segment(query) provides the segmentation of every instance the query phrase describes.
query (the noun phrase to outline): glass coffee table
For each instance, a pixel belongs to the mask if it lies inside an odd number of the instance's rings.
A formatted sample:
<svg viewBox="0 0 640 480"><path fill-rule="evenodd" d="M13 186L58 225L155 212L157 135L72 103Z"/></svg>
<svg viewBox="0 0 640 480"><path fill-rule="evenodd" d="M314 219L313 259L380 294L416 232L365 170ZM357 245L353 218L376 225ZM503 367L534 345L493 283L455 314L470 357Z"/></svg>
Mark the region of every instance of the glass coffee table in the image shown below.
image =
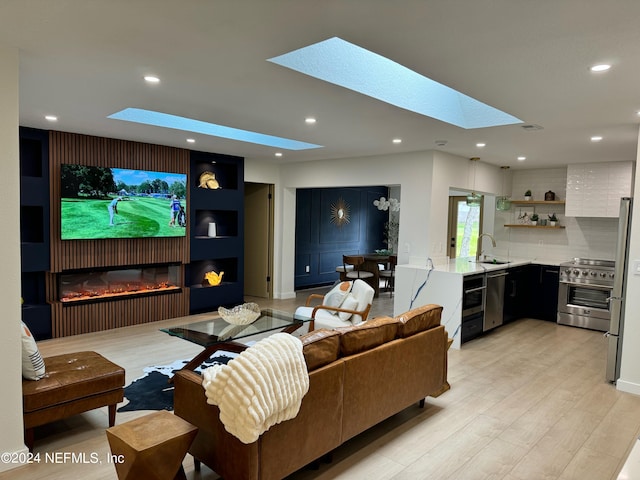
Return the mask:
<svg viewBox="0 0 640 480"><path fill-rule="evenodd" d="M196 368L218 350L222 350L239 353L247 348L245 344L238 342L239 339L259 334L278 331L288 333L294 332L305 323L311 321L311 318L287 312L269 309L263 309L259 318L247 325L233 325L220 318L215 318L179 326L160 329L164 332L202 346L204 350L186 364L183 368L192 370Z"/></svg>

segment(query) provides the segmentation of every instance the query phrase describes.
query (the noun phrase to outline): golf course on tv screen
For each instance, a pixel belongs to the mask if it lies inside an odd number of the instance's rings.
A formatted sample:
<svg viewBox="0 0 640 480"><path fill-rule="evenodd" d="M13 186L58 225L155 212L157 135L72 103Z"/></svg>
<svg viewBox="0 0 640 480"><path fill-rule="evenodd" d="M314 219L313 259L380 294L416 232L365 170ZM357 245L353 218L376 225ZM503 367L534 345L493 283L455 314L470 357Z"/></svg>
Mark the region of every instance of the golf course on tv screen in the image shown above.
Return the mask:
<svg viewBox="0 0 640 480"><path fill-rule="evenodd" d="M186 174L112 168L66 164L61 166L61 240L150 237L178 237L186 235L186 192L187 178Z"/></svg>

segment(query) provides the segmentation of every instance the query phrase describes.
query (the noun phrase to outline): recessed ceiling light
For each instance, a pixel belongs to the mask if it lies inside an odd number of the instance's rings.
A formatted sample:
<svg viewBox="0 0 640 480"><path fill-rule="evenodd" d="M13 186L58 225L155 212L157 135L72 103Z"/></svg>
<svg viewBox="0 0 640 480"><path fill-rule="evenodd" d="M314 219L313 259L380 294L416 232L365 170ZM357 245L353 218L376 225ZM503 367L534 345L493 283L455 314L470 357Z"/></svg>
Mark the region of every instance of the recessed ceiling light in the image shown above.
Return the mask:
<svg viewBox="0 0 640 480"><path fill-rule="evenodd" d="M467 129L522 123L519 119L420 74L388 58L336 37L335 37L268 59L268 61L313 77L345 88L401 108Z"/></svg>
<svg viewBox="0 0 640 480"><path fill-rule="evenodd" d="M592 136L591 139L592 142L599 142L604 138L601 136Z"/></svg>
<svg viewBox="0 0 640 480"><path fill-rule="evenodd" d="M594 72L603 72L609 70L611 67L611 65L607 64L598 64L591 67L590 68L591 71Z"/></svg>
<svg viewBox="0 0 640 480"><path fill-rule="evenodd" d="M284 155L280 152L276 152L275 155L277 157L281 157Z"/></svg>
<svg viewBox="0 0 640 480"><path fill-rule="evenodd" d="M518 161L522 161L526 160L526 157L524 156L518 156L517 159Z"/></svg>
<svg viewBox="0 0 640 480"><path fill-rule="evenodd" d="M156 76L150 75L146 75L145 77L144 75L144 80L149 83L156 84L160 82L160 79Z"/></svg>
<svg viewBox="0 0 640 480"><path fill-rule="evenodd" d="M305 118L305 123L310 124L314 124L316 123L316 119L312 117L309 117Z"/></svg>
<svg viewBox="0 0 640 480"><path fill-rule="evenodd" d="M402 143L402 139L400 138L395 138L391 141L395 144L399 144Z"/></svg>
<svg viewBox="0 0 640 480"><path fill-rule="evenodd" d="M45 118L47 120L53 122L58 120L57 116L51 115L46 115Z"/></svg>
<svg viewBox="0 0 640 480"><path fill-rule="evenodd" d="M486 146L486 143L477 143L476 146L477 147L481 148Z"/></svg>
<svg viewBox="0 0 640 480"><path fill-rule="evenodd" d="M107 118L178 130L250 143L291 150L302 150L320 148L323 146L304 142L235 128L211 123L189 118L154 111L136 108L128 108L107 116Z"/></svg>
<svg viewBox="0 0 640 480"><path fill-rule="evenodd" d="M187 138L186 141L189 143L195 143L195 139L191 138Z"/></svg>

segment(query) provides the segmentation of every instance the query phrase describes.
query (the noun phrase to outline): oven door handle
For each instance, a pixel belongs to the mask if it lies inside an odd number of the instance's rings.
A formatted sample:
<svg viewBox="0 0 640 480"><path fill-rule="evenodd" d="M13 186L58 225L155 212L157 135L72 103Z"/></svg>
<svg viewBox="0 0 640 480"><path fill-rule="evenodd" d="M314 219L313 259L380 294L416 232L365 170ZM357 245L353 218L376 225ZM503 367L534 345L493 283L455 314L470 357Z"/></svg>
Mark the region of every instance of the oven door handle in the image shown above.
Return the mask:
<svg viewBox="0 0 640 480"><path fill-rule="evenodd" d="M475 292L486 289L486 286L482 286L480 287L474 288L466 290L464 290L464 294L467 294Z"/></svg>
<svg viewBox="0 0 640 480"><path fill-rule="evenodd" d="M584 288L594 287L598 289L608 290L612 290L614 288L611 286L596 284L579 283L567 281L560 280L559 283L562 284L574 286L579 287L586 287Z"/></svg>

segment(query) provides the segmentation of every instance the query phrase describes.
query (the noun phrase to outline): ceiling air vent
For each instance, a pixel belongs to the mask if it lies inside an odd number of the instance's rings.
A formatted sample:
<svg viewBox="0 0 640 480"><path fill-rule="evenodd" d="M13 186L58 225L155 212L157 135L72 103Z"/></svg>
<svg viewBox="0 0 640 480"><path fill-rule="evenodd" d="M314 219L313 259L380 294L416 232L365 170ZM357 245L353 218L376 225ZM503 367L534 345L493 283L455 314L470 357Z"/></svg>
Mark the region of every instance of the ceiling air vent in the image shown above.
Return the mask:
<svg viewBox="0 0 640 480"><path fill-rule="evenodd" d="M521 126L525 131L531 131L542 130L543 128L542 126L535 124L526 124Z"/></svg>

